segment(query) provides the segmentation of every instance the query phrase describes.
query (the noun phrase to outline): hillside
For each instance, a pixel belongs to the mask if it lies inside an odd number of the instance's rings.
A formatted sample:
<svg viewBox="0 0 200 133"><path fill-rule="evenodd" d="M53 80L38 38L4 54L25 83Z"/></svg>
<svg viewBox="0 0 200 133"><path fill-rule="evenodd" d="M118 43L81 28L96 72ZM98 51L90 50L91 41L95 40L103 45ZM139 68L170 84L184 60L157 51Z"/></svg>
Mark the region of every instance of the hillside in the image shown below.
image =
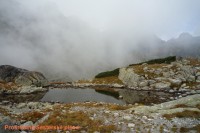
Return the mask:
<svg viewBox="0 0 200 133"><path fill-rule="evenodd" d="M200 60L197 58L180 58L182 57L177 58L172 56L172 57L157 59L152 60L136 64L132 64L126 67L121 68L110 71L100 73L96 75L94 79L90 80L80 80L76 82L73 84L78 86L81 85L108 85L118 87L116 86L123 87L141 90L169 90L174 91L191 89L192 90L199 89L200 87Z"/></svg>

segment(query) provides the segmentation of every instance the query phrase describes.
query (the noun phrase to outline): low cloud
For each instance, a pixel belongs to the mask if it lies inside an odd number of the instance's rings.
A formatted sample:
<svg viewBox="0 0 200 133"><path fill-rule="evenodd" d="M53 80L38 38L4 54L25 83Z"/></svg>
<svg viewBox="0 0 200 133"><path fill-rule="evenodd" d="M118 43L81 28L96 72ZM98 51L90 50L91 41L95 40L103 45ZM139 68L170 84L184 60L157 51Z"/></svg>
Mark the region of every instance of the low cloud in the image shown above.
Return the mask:
<svg viewBox="0 0 200 133"><path fill-rule="evenodd" d="M47 77L52 78L66 77L68 79L73 80L92 77L99 72L112 69L148 59L168 55L170 55L170 52L162 53L162 49L168 42L163 41L153 34L151 26L156 24L155 23L149 24L143 28L137 28L137 26L143 19L133 25L131 24L132 20L125 23L124 21L117 23L118 18L113 18L113 25L108 25L107 29L103 31L94 26L75 15L76 16L66 16L66 14L59 10L58 6L51 4L56 1L51 0L50 5L47 1L39 2L30 1L30 3L34 3L31 9L31 4L28 6L22 2L15 0L4 0L0 2L0 65L7 64L32 70L42 71ZM165 50L170 51L167 46ZM145 23L140 25L145 26ZM129 18L126 16L125 20ZM173 55L175 52L171 52Z"/></svg>

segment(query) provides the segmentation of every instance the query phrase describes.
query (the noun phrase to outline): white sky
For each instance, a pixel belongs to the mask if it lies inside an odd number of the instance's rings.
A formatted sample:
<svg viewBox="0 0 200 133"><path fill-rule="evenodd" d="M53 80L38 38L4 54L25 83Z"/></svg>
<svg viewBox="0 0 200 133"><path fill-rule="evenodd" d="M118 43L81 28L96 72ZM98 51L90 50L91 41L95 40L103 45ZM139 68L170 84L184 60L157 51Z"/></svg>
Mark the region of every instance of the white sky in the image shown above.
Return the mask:
<svg viewBox="0 0 200 133"><path fill-rule="evenodd" d="M180 33L185 32L189 32L194 35L200 35L199 28L200 30L200 0L42 0L44 1L38 0L30 1L24 0L19 1L25 4L30 8L35 9L47 7L48 8L55 8L61 11L65 16L70 17L68 16L77 18L102 31L109 30L131 30L135 30L138 32L151 32L165 39L173 37L177 37Z"/></svg>

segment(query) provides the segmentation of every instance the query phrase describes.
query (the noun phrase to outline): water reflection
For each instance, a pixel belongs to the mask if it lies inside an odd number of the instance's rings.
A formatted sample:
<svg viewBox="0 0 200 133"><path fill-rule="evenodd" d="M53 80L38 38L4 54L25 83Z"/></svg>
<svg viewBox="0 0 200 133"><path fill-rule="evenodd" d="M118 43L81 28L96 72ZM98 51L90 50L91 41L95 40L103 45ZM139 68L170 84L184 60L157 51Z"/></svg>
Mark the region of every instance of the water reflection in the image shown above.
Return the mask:
<svg viewBox="0 0 200 133"><path fill-rule="evenodd" d="M87 89L79 89L70 88L66 89L53 89L49 90L46 94L41 100L42 101L50 102L51 101L57 101L65 103L80 102L92 101L99 102L113 103L122 104L120 105L125 104L125 102L114 97L109 94L102 94L97 91L96 91L93 89L85 88Z"/></svg>
<svg viewBox="0 0 200 133"><path fill-rule="evenodd" d="M27 94L14 95L8 94L9 95L1 94L0 97L0 102L5 101L9 101L13 103L28 102L36 102L43 98L46 93L47 92L39 92L41 93Z"/></svg>
<svg viewBox="0 0 200 133"><path fill-rule="evenodd" d="M152 103L156 104L168 101L170 99L168 98L172 96L172 94L167 93L159 91L143 91L131 90L126 89L119 91L119 94L124 98L122 99L128 103L132 104L137 103L141 103L147 105L152 104Z"/></svg>

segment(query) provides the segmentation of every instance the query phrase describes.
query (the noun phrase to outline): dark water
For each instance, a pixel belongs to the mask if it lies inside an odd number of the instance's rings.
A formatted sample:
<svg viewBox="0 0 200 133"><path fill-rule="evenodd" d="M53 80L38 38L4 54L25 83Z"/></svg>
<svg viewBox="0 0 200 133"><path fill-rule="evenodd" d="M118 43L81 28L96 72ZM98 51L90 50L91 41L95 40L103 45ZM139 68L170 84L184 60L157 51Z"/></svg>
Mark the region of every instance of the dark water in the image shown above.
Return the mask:
<svg viewBox="0 0 200 133"><path fill-rule="evenodd" d="M17 95L19 94L14 95L10 94L6 95L1 94L0 97L0 102L4 101L8 101L13 103L28 102L36 102L43 98L46 93L47 92L38 92L40 93L28 94L23 94Z"/></svg>
<svg viewBox="0 0 200 133"><path fill-rule="evenodd" d="M83 89L79 89L70 88L66 89L52 89L47 92L41 100L42 101L48 102L52 101L56 102L55 101L66 103L79 102L93 101L98 102L113 103L122 104L120 105L127 103L122 100L116 98L116 94L111 95L111 94L102 93L102 92L95 91L95 89L88 89L90 88Z"/></svg>
<svg viewBox="0 0 200 133"><path fill-rule="evenodd" d="M88 88L83 89L79 88L78 89L74 88L69 88L65 89L51 89L47 92L43 92L39 93L24 95L0 95L0 102L5 101L9 101L13 103L36 101L51 102L59 102L63 103L82 102L91 101L100 102L111 103L115 103L123 105L124 104L128 104L141 103L147 105L162 103L170 100L170 97L174 97L174 94L166 93L167 92L149 91L142 91L123 89L119 91L120 92L101 90L97 90ZM119 95L120 95L124 98L122 99L118 99Z"/></svg>
<svg viewBox="0 0 200 133"><path fill-rule="evenodd" d="M155 91L145 91L129 90L125 89L120 91L119 92L119 93L123 98L124 101L126 101L126 103L134 104L135 103L141 103L146 105L157 104L169 101L170 99L168 98L173 97L174 94L166 93L167 92Z"/></svg>

